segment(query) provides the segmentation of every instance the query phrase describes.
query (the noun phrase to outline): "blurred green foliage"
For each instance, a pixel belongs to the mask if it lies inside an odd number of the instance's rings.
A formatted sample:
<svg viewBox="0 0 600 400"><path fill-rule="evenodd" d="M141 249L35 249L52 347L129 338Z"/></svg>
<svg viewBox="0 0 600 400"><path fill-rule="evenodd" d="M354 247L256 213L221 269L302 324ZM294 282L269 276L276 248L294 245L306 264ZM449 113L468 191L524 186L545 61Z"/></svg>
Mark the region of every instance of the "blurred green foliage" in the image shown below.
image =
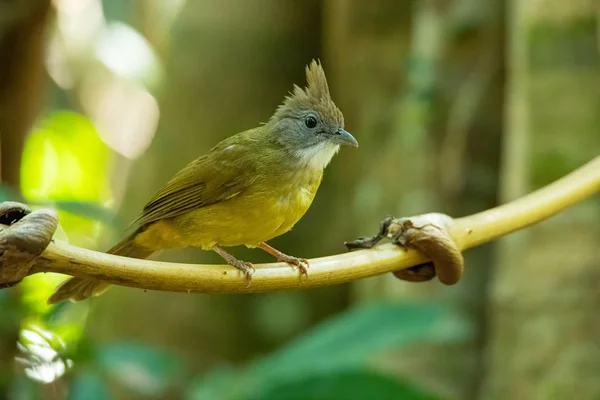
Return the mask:
<svg viewBox="0 0 600 400"><path fill-rule="evenodd" d="M88 361L84 379L75 371L76 386L81 390L87 385L90 392L106 382L100 377L104 376L127 390L147 398L162 397L174 387L188 383L187 400L199 400L316 399L351 399L362 391L380 399L402 398L408 400L439 398L403 381L369 367L369 360L376 354L391 350L397 351L407 346L430 341L452 342L465 340L471 332L467 323L448 309L432 304L401 304L379 303L353 309L322 324L273 354L241 367L219 367L190 380L182 361L169 352L137 343L119 343L97 347ZM93 378L90 371L97 371L99 378Z"/></svg>
<svg viewBox="0 0 600 400"><path fill-rule="evenodd" d="M106 385L99 376L83 368L75 377L72 383L70 393L69 391L68 400L109 400L112 398Z"/></svg>
<svg viewBox="0 0 600 400"><path fill-rule="evenodd" d="M110 199L110 193L106 181L106 176L108 172L109 149L100 139L93 124L84 116L73 112L63 111L58 111L52 113L42 120L29 136L23 150L23 156L21 174L22 193L27 199L38 200L56 199L55 200L105 201Z"/></svg>
<svg viewBox="0 0 600 400"><path fill-rule="evenodd" d="M72 381L69 399L107 399L114 384L122 391L146 398L164 398L176 388L187 387L185 398L189 400L229 400L312 399L345 400L364 398L367 394L376 399L434 400L440 397L394 375L371 366L372 357L391 351L397 352L408 346L431 342L448 343L465 341L473 332L466 321L446 307L424 303L384 303L370 304L350 310L321 324L276 352L243 366L218 366L206 373L195 376L180 358L169 351L135 342L125 342L102 345L84 341L82 345L88 349L78 351L81 356L74 358L77 368L72 368L73 361L64 361L64 367L72 369L68 375ZM38 363L38 367L50 368L69 354L64 350L64 342L49 332L38 330L25 333L31 345L63 350L55 352L51 360L44 360L45 364ZM87 392L97 397L85 397ZM31 391L30 386L20 389ZM63 310L74 306L69 304Z"/></svg>
<svg viewBox="0 0 600 400"><path fill-rule="evenodd" d="M357 370L339 371L326 375L314 375L301 380L277 386L264 393L248 398L248 400L350 400L374 398L378 400L395 400L399 399L414 400L439 400L439 397L426 392L409 383L401 381L394 377L367 370Z"/></svg>
<svg viewBox="0 0 600 400"><path fill-rule="evenodd" d="M25 201L33 207L51 207L58 210L60 225L55 235L55 239L70 241L76 244L93 247L102 227L117 223L116 214L106 208L111 198L107 177L111 151L100 139L93 124L83 115L68 111L52 112L38 123L29 136L24 146L21 173L21 191ZM83 335L89 304L82 303L77 305L63 304L51 307L45 302L54 289L65 278L57 274L47 273L27 277L20 285L22 305L20 319L19 355L26 374L35 381L48 383L57 379L69 370L73 363L70 357ZM16 197L14 193L6 190L7 196Z"/></svg>
<svg viewBox="0 0 600 400"><path fill-rule="evenodd" d="M57 111L51 113L41 121L29 136L24 147L21 172L21 192L27 201L45 203L52 202L57 205L60 224L68 234L69 240L75 244L93 246L102 226L102 222L106 222L114 220L110 212L103 211L112 198L108 180L110 169L111 151L101 140L93 124L83 115L68 111Z"/></svg>
<svg viewBox="0 0 600 400"><path fill-rule="evenodd" d="M347 391L340 390L338 398L332 393L351 377L365 380L376 399L375 393L388 394L392 383L407 393L415 393L415 397L401 397L408 399L433 398L417 396L418 391L407 384L396 381L367 368L370 358L387 350L397 350L421 342L440 341L444 342L465 340L471 332L466 322L446 308L434 304L398 303L375 303L352 309L321 324L273 354L258 360L241 369L218 369L196 381L188 395L188 400L276 399L278 393L294 388L290 394L316 396L319 392L310 387L312 381L328 390L323 398L336 399L347 399ZM305 388L305 392L300 391L301 386Z"/></svg>

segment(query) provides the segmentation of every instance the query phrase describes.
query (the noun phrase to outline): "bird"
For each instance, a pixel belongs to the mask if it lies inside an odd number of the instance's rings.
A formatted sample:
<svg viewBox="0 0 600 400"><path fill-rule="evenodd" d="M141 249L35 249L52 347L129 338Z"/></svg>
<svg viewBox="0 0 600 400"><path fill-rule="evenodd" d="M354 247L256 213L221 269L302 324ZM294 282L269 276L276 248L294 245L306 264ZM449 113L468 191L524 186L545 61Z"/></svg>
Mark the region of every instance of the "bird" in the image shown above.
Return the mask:
<svg viewBox="0 0 600 400"><path fill-rule="evenodd" d="M269 245L268 241L289 231L300 220L310 207L323 178L324 170L341 146L358 147L358 141L345 129L343 114L332 100L324 70L319 60L313 60L305 69L307 85L303 88L296 84L266 123L234 135L217 144L207 153L194 160L182 169L155 194L132 223L132 233L108 251L109 254L144 259L161 250L194 247L216 252L229 264L241 271L250 284L254 268L252 264L238 259L224 249L228 247L243 246L263 249L278 261L290 264L302 274L307 274L308 263L307 259L290 256ZM101 280L73 277L58 286L48 300L49 305L64 300L79 301L102 294L111 286Z"/></svg>

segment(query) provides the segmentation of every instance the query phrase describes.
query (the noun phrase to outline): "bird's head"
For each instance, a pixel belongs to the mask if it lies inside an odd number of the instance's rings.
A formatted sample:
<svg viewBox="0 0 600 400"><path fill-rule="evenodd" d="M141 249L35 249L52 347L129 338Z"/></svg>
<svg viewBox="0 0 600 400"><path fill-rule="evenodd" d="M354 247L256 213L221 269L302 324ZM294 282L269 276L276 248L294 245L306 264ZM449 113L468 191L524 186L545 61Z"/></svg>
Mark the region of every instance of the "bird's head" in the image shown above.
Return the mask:
<svg viewBox="0 0 600 400"><path fill-rule="evenodd" d="M339 149L340 145L345 145L357 147L358 143L354 137L344 129L344 118L342 113L331 99L328 85L323 68L319 63L313 60L306 68L307 87L303 89L295 85L293 91L278 108L268 123L274 136L273 138L287 149L294 160L308 167L323 169Z"/></svg>

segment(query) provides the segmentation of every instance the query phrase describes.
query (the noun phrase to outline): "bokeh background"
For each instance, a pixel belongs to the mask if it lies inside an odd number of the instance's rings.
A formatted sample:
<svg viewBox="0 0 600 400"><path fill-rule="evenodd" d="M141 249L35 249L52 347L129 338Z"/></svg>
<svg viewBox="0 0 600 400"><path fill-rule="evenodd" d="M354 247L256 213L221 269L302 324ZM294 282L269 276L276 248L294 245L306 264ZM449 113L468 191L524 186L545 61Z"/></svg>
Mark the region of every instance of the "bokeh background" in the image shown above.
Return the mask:
<svg viewBox="0 0 600 400"><path fill-rule="evenodd" d="M58 209L61 224L55 238L91 249L104 250L116 241L149 197L179 169L226 137L266 121L294 83L304 84L304 66L317 56L323 62L335 100L346 116L346 127L360 141L360 148L341 151L327 170L314 205L292 232L271 242L285 252L306 258L345 252L343 241L374 232L385 215L406 216L435 210L459 216L489 208L547 184L600 153L600 3L596 0L219 0L24 0L0 2L0 197ZM468 252L465 279L453 288L436 283L408 284L388 275L336 287L255 295L194 295L113 288L103 297L82 303L46 306L45 300L63 276L48 274L29 277L20 286L0 291L0 399L29 400L181 399L185 400L524 399L600 399L600 203L596 197L532 228ZM221 263L212 253L190 250L162 254L161 260ZM270 261L263 252L238 249L234 254L256 262Z"/></svg>

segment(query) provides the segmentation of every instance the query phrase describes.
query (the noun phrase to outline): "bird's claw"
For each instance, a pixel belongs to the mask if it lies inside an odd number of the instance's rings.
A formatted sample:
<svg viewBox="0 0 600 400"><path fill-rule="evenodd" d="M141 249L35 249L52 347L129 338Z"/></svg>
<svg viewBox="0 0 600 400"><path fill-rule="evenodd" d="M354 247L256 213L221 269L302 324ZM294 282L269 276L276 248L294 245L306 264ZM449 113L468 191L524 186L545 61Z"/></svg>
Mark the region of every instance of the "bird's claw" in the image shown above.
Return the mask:
<svg viewBox="0 0 600 400"><path fill-rule="evenodd" d="M240 268L243 272L244 273L247 284L246 283L246 288L250 286L252 279L252 275L256 272L255 268L253 264L249 262L241 262L244 266L244 268Z"/></svg>
<svg viewBox="0 0 600 400"><path fill-rule="evenodd" d="M252 280L252 276L255 272L255 268L253 264L249 262L241 261L234 263L231 264L235 267L241 271L244 275L247 283L246 287L250 286Z"/></svg>
<svg viewBox="0 0 600 400"><path fill-rule="evenodd" d="M294 270L298 269L301 275L308 276L308 269L310 265L307 259L303 258L299 258L291 256L285 255L280 255L277 259L277 261L287 263L291 265Z"/></svg>
<svg viewBox="0 0 600 400"><path fill-rule="evenodd" d="M310 265L307 259L303 258L296 258L297 263L292 263L292 265L294 269L298 269L302 275L308 276L308 269Z"/></svg>
<svg viewBox="0 0 600 400"><path fill-rule="evenodd" d="M348 242L344 242L345 246L350 250L361 249L368 249L373 247L381 240L388 235L388 231L393 221L393 217L387 216L380 224L379 231L376 235L372 236L362 236L357 239L353 241Z"/></svg>

